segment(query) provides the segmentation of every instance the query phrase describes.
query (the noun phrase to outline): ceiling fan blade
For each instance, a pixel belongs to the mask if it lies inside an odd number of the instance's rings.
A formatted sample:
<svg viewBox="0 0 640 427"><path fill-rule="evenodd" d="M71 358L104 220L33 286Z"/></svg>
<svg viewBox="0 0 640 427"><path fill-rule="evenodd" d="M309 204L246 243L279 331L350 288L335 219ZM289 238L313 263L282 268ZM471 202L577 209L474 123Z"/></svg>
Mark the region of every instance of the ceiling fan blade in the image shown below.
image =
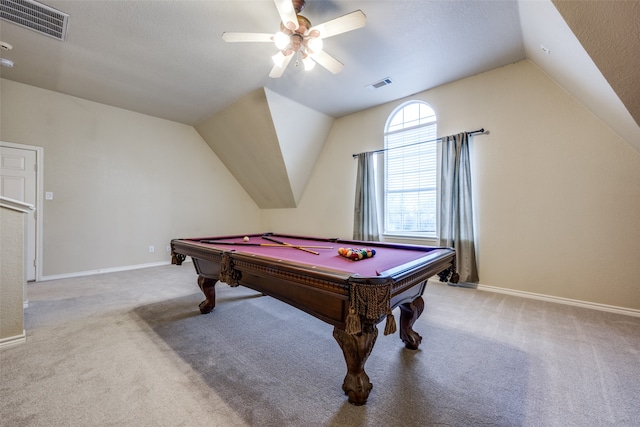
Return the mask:
<svg viewBox="0 0 640 427"><path fill-rule="evenodd" d="M361 10L358 10L310 28L309 33L317 29L320 38L325 38L360 28L364 27L366 23L366 15Z"/></svg>
<svg viewBox="0 0 640 427"><path fill-rule="evenodd" d="M294 55L295 54L291 54L289 55L284 57L284 59L281 66L275 65L272 69L269 75L269 77L273 78L277 78L281 77L287 67L292 59Z"/></svg>
<svg viewBox="0 0 640 427"><path fill-rule="evenodd" d="M297 16L293 5L292 0L274 0L279 15L282 23L284 24L284 26L290 30L297 30L299 26Z"/></svg>
<svg viewBox="0 0 640 427"><path fill-rule="evenodd" d="M339 61L330 55L323 51L320 51L311 56L313 60L334 74L339 73L344 68L344 64Z"/></svg>
<svg viewBox="0 0 640 427"><path fill-rule="evenodd" d="M261 33L250 33L228 32L224 32L222 35L223 40L227 42L273 42L273 34Z"/></svg>

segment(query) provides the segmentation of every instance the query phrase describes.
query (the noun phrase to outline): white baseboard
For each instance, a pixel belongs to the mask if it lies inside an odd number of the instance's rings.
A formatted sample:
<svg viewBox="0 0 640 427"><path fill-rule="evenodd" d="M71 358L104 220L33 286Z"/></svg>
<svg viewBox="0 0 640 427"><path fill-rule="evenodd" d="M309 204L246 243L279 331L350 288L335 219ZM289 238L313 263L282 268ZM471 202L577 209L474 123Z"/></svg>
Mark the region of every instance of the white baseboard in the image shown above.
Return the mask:
<svg viewBox="0 0 640 427"><path fill-rule="evenodd" d="M626 315L636 317L640 317L640 310L603 304L584 301L529 292L478 284L477 289L479 290L505 294L527 298L575 306L603 311Z"/></svg>
<svg viewBox="0 0 640 427"><path fill-rule="evenodd" d="M636 317L640 317L640 310L578 300L541 294L486 285L478 284L475 288L478 290L511 295L521 297L581 307L631 316ZM67 278L78 277L131 270L168 265L170 261L159 262L119 267L87 271L56 275L42 276L41 281L55 280ZM184 262L191 262L191 258L187 257ZM438 279L431 279L436 281Z"/></svg>
<svg viewBox="0 0 640 427"><path fill-rule="evenodd" d="M42 276L40 281L46 281L86 276L109 273L133 270L154 267L168 265L172 262L168 260L159 262L126 266L109 268L94 270L70 273L55 275Z"/></svg>
<svg viewBox="0 0 640 427"><path fill-rule="evenodd" d="M12 345L18 344L27 342L26 341L26 332L27 331L23 330L23 334L5 338L0 338L0 348L7 346Z"/></svg>

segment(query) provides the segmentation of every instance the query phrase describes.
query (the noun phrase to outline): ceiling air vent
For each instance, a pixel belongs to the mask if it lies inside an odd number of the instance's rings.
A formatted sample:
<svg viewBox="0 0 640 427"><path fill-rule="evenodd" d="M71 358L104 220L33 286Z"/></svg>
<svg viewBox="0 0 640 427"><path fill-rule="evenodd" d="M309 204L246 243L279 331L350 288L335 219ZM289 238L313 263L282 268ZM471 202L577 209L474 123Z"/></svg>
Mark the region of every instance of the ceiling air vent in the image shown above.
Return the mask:
<svg viewBox="0 0 640 427"><path fill-rule="evenodd" d="M370 90L371 91L390 84L393 82L390 78L386 78L379 81L366 86L366 88Z"/></svg>
<svg viewBox="0 0 640 427"><path fill-rule="evenodd" d="M32 0L0 0L0 18L24 27L57 39L63 41L65 40L69 15L56 10L50 7Z"/></svg>

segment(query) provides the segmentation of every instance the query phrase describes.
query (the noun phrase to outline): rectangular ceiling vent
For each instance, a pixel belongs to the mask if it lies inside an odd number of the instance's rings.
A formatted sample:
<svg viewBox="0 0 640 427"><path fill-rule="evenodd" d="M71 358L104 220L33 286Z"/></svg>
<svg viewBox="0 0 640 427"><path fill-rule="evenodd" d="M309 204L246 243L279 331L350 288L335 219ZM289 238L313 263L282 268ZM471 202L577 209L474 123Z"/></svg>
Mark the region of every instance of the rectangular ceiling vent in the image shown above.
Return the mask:
<svg viewBox="0 0 640 427"><path fill-rule="evenodd" d="M0 18L40 33L57 39L63 41L65 40L69 15L61 12L38 2L31 0L0 0Z"/></svg>
<svg viewBox="0 0 640 427"><path fill-rule="evenodd" d="M386 78L379 81L366 86L370 91L371 91L390 84L393 82L390 78Z"/></svg>

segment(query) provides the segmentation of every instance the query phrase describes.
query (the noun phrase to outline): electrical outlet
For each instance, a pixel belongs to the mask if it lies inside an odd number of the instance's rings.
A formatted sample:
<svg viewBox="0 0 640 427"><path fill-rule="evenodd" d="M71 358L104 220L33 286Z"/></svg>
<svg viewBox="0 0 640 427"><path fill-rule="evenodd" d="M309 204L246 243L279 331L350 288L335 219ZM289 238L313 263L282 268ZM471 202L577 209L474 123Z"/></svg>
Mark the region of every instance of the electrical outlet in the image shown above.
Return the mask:
<svg viewBox="0 0 640 427"><path fill-rule="evenodd" d="M166 251L169 252L171 252L171 246L169 245L166 246Z"/></svg>
<svg viewBox="0 0 640 427"><path fill-rule="evenodd" d="M154 253L155 251L155 249L153 245L152 245L150 246L149 247L149 253Z"/></svg>

